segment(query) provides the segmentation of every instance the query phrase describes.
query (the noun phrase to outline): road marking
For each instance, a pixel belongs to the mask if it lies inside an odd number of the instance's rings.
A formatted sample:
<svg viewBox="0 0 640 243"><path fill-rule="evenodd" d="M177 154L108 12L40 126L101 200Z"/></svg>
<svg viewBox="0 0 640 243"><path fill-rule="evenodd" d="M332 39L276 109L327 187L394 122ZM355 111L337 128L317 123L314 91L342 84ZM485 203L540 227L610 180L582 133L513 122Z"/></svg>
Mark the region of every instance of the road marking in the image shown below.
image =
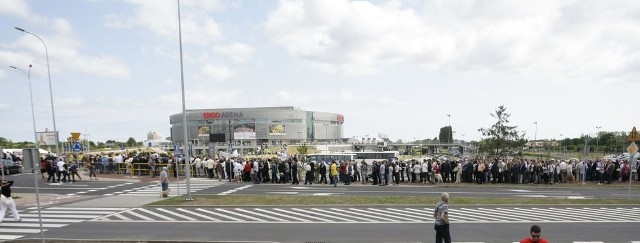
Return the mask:
<svg viewBox="0 0 640 243"><path fill-rule="evenodd" d="M261 219L257 218L259 219L253 218L248 216L233 212L232 210L225 211L222 209L219 208L216 210L221 211L222 211L226 213L233 214L233 215L242 217L250 219L251 221L266 222L265 220Z"/></svg>
<svg viewBox="0 0 640 243"><path fill-rule="evenodd" d="M128 213L144 220L151 221L155 220L154 219L147 217L143 215L139 214L135 212L133 211L135 210L133 210L126 212Z"/></svg>
<svg viewBox="0 0 640 243"><path fill-rule="evenodd" d="M159 217L166 220L171 221L175 221L175 219L171 218L161 214L157 213L153 211L142 208L138 208L135 210L138 210L148 214L150 214L154 216Z"/></svg>
<svg viewBox="0 0 640 243"><path fill-rule="evenodd" d="M275 194L290 195L295 195L299 193L297 192L265 192L268 194Z"/></svg>
<svg viewBox="0 0 640 243"><path fill-rule="evenodd" d="M13 240L23 237L23 235L0 235L0 239L3 240Z"/></svg>
<svg viewBox="0 0 640 243"><path fill-rule="evenodd" d="M279 218L262 214L258 214L255 212L243 209L237 208L236 210L250 214L256 215L257 217L255 218L263 217L261 218L266 218L282 222L282 221L286 221L286 220Z"/></svg>
<svg viewBox="0 0 640 243"><path fill-rule="evenodd" d="M220 220L216 218L215 218L200 214L197 214L188 210L186 210L182 208L177 208L177 210L178 210L185 213L190 214L194 216L204 218L208 220L213 221L219 222Z"/></svg>
<svg viewBox="0 0 640 243"><path fill-rule="evenodd" d="M215 212L200 208L199 208L195 210L205 213L215 215L221 217L227 218L234 221L238 221L239 222L243 220L236 218L235 218L225 215Z"/></svg>
<svg viewBox="0 0 640 243"><path fill-rule="evenodd" d="M158 208L158 211L161 211L170 214L179 218L188 219L186 220L193 221L197 221L196 219L183 215L180 214L163 208Z"/></svg>

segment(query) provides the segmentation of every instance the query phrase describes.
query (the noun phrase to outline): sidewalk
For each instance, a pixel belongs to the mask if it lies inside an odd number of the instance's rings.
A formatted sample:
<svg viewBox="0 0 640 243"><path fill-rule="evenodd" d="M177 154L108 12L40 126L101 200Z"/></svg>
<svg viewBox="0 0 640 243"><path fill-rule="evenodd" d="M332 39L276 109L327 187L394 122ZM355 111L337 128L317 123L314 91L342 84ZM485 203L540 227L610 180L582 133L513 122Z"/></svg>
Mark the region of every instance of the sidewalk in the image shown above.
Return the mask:
<svg viewBox="0 0 640 243"><path fill-rule="evenodd" d="M148 183L160 180L157 175L155 179L148 175L142 176L138 176L126 174L108 173L96 173L96 177L97 177L99 181L115 181L138 182ZM80 170L79 173L83 180L88 181L89 179L89 172L84 170Z"/></svg>

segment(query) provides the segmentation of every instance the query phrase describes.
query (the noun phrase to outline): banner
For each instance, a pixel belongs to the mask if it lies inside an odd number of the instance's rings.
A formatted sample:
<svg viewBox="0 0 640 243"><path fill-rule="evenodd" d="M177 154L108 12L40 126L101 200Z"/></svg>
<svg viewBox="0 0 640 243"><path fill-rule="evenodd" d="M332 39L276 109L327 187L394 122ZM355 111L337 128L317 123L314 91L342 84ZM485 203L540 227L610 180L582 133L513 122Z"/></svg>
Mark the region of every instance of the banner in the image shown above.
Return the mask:
<svg viewBox="0 0 640 243"><path fill-rule="evenodd" d="M234 135L233 139L235 140L250 139L256 139L255 124L256 123L243 123L245 124L241 124L233 126Z"/></svg>
<svg viewBox="0 0 640 243"><path fill-rule="evenodd" d="M56 133L54 132L37 132L38 144L40 146L55 146L56 144Z"/></svg>
<svg viewBox="0 0 640 243"><path fill-rule="evenodd" d="M209 136L210 132L210 127L208 126L198 126L198 136Z"/></svg>
<svg viewBox="0 0 640 243"><path fill-rule="evenodd" d="M276 124L274 125L270 125L269 130L269 135L286 135L285 125L283 124Z"/></svg>

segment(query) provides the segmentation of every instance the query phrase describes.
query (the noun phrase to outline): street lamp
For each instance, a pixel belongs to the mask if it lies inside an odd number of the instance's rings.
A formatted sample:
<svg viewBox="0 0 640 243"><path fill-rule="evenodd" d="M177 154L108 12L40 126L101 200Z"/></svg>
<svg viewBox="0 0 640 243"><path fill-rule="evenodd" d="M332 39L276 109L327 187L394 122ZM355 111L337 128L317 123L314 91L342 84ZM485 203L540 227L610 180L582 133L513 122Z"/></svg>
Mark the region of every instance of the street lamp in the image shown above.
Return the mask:
<svg viewBox="0 0 640 243"><path fill-rule="evenodd" d="M31 103L32 119L35 142L36 149L40 148L39 147L37 136L35 121L35 115L33 101L32 88L30 76L30 73L32 66L30 63L28 71L18 68L14 66L9 66L12 68L21 71L27 76L29 85L30 99Z"/></svg>
<svg viewBox="0 0 640 243"><path fill-rule="evenodd" d="M449 114L447 114L448 118L448 125L449 129L448 133L449 137L449 142L452 142L452 131L451 127L450 122L451 115Z"/></svg>
<svg viewBox="0 0 640 243"><path fill-rule="evenodd" d="M190 201L193 200L191 193L190 172L190 156L188 148L189 145L188 140L188 133L186 113L185 96L184 80L183 61L182 40L181 33L181 25L180 4L180 0L177 1L178 7L177 5L178 15L179 38L180 60L181 86L182 96L182 110L184 142L185 164L185 174L187 191L186 200Z"/></svg>
<svg viewBox="0 0 640 243"><path fill-rule="evenodd" d="M598 150L599 142L599 135L601 126L596 126L597 132L596 136L597 136L596 150L597 148Z"/></svg>
<svg viewBox="0 0 640 243"><path fill-rule="evenodd" d="M45 48L46 57L48 74L49 87L50 91L51 107L52 111L53 125L56 141L55 140L56 150L56 157L59 157L60 155L58 132L56 125L55 113L53 97L51 78L50 71L49 62L48 49L45 42L37 35L31 32L30 32L18 27L14 27L16 30L33 35L34 36L40 40L43 44Z"/></svg>
<svg viewBox="0 0 640 243"><path fill-rule="evenodd" d="M32 88L30 76L30 72L32 67L31 63L29 66L28 72L14 66L9 66L12 68L21 71L27 75L29 85L30 99L31 103L32 119L34 136L35 148L39 153L39 146L37 136L35 121L35 115L33 101ZM45 243L44 236L44 232L43 228L41 211L40 204L39 193L38 178L36 170L34 170L34 184L36 192L36 199L39 223L40 230L41 234L41 242ZM38 167L40 162L38 158L32 154L31 159L32 157L34 167Z"/></svg>

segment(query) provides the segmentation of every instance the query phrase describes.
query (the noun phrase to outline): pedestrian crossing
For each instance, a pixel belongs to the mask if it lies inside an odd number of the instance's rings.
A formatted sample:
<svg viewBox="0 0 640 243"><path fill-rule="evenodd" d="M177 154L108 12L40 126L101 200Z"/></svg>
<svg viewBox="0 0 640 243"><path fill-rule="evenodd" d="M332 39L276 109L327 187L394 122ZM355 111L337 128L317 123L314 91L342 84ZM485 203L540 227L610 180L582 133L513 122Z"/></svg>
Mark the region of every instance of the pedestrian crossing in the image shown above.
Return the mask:
<svg viewBox="0 0 640 243"><path fill-rule="evenodd" d="M80 192L65 194L68 196L74 196L79 195L96 192L99 191L108 189L113 188L125 186L133 184L134 183L129 182L127 183L123 183L115 185L108 186L103 188L89 189L85 191L80 191Z"/></svg>
<svg viewBox="0 0 640 243"><path fill-rule="evenodd" d="M77 208L55 207L41 209L42 228L45 232L51 229L64 227L70 224L82 222L107 215L113 214L124 209L121 208ZM40 234L40 225L37 208L29 208L18 211L22 221L17 222L13 221L13 216L9 212L0 224L0 241L15 240L31 234Z"/></svg>
<svg viewBox="0 0 640 243"><path fill-rule="evenodd" d="M122 221L145 222L197 222L224 223L275 223L279 224L300 223L394 223L400 224L425 223L433 223L433 208L415 207L260 207L256 208L246 207L213 208L203 207L196 207L192 208L135 208L92 219L92 221ZM619 222L640 222L640 208L634 207L603 208L597 207L519 207L467 208L449 208L450 223L536 223Z"/></svg>
<svg viewBox="0 0 640 243"><path fill-rule="evenodd" d="M161 190L161 186L158 182L153 182L148 185L136 188L124 190L108 194L104 194L104 196L122 195L133 196L147 196L149 195L158 196ZM205 178L191 178L190 181L191 192L193 193L202 190L214 187L225 183ZM180 183L172 182L169 185L170 190L171 188L170 196L179 196L178 192L179 194L185 194L187 190L186 182L182 181Z"/></svg>

